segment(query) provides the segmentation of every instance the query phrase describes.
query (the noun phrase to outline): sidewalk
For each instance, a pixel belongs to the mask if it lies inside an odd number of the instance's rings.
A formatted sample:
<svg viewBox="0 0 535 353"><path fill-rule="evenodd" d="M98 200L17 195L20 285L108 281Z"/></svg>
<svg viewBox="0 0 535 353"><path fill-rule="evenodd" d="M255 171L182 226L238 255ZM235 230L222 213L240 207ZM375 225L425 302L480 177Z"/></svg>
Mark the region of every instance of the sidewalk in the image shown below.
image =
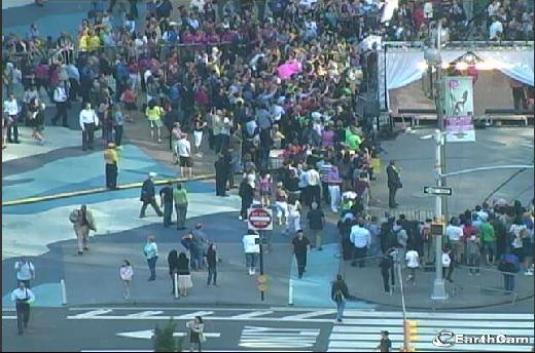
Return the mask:
<svg viewBox="0 0 535 353"><path fill-rule="evenodd" d="M528 298L533 298L534 291L533 286L533 276L524 276L522 272L516 275L515 286L516 296L504 293L503 275L494 269L482 267L480 276L470 276L467 267L459 267L454 270L452 275L453 283L446 282L446 288L449 298L443 302L437 302L430 300L435 272L425 272L419 268L416 273L416 284L407 283L407 271L403 270L403 284L407 309L463 309L501 305ZM398 278L396 273L396 287L392 296L384 291L378 260L368 260L365 268L351 267L351 261L345 261L341 266L341 271L348 285L350 293L354 295L360 300L369 301L378 304L393 307L401 307L401 297Z"/></svg>

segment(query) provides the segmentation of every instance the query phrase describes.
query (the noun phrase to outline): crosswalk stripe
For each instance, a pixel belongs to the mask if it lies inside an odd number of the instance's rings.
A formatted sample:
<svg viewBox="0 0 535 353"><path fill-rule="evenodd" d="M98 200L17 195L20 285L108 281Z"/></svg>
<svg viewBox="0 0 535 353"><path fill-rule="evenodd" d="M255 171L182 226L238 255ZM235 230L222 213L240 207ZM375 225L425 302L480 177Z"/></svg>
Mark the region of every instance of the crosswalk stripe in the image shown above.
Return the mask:
<svg viewBox="0 0 535 353"><path fill-rule="evenodd" d="M392 334L403 333L403 327L401 325L382 328L374 327L376 326L369 327L351 326L341 325L333 327L332 333L342 334L347 333L347 334L358 333L374 333L378 335L381 330L387 329ZM516 336L528 336L533 334L533 329L529 329L508 328L504 329L496 328L485 328L485 333L490 334L504 334ZM431 327L418 327L418 334L436 334L443 328ZM481 334L481 329L462 328L463 334L474 335Z"/></svg>
<svg viewBox="0 0 535 353"><path fill-rule="evenodd" d="M446 329L456 334L476 336L487 335L505 335L510 338L524 338L529 337L529 342L514 342L498 345L478 343L474 344L457 344L447 348L448 351L461 352L481 352L502 351L506 352L525 351L530 351L533 345L534 327L533 314L512 314L444 313L436 312L430 313L420 312L412 313L407 313L407 318L417 322L417 336L413 344L416 351L422 351L437 352L444 351L444 347L437 347L433 345L433 340L439 331ZM394 351L398 350L404 345L402 312L366 312L349 310L344 313L344 321L334 325L330 334L327 352L361 352L375 350L379 343L381 330L388 330Z"/></svg>
<svg viewBox="0 0 535 353"><path fill-rule="evenodd" d="M491 352L497 351L509 352L526 351L526 348L531 349L531 345L496 345L476 344L472 345L466 344L457 344L452 347L447 348L448 351L460 351L467 352L471 351L484 352L488 351ZM353 347L360 349L375 349L379 343L378 339L374 342L360 342L357 344L347 341L338 341L330 343L328 349L332 351L340 351L337 349L344 348L349 349ZM416 351L444 351L444 348L435 347L431 342L427 343L419 343L415 344ZM397 351L402 345L401 341L397 344L393 342L393 348Z"/></svg>
<svg viewBox="0 0 535 353"><path fill-rule="evenodd" d="M533 322L515 321L517 322L505 321L491 322L467 320L468 321L462 320L457 321L449 320L416 320L419 327L435 327L448 328L465 327L496 328L500 327L509 328L533 328ZM363 325L376 325L381 327L401 325L403 321L402 319L363 319L348 319L344 320L346 324Z"/></svg>
<svg viewBox="0 0 535 353"><path fill-rule="evenodd" d="M248 313L236 315L233 316L234 319L246 319L254 317L263 316L273 314L273 311L269 310L270 311L255 311Z"/></svg>
<svg viewBox="0 0 535 353"><path fill-rule="evenodd" d="M485 320L489 319L494 321L497 320L533 320L533 314L502 314L480 313L472 313L468 315L465 313L451 313L429 312L408 312L406 316L415 319L430 319L434 318L447 319L478 320ZM385 312L375 311L375 312L355 310L344 310L344 317L348 318L355 317L359 317L363 316L369 318L402 318L403 316L402 312Z"/></svg>

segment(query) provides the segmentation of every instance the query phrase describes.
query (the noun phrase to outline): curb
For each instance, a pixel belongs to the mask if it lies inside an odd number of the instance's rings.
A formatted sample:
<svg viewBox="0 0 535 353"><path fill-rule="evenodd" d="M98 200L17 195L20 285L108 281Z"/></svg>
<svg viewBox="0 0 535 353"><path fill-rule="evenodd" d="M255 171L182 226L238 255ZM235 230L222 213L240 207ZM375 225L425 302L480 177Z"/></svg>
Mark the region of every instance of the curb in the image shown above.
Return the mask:
<svg viewBox="0 0 535 353"><path fill-rule="evenodd" d="M7 206L14 206L54 200L72 197L88 195L100 193L111 192L122 190L133 189L142 187L143 182L137 182L117 186L117 189L111 190L104 187L89 189L43 196L26 198L13 200L2 202L2 207ZM196 176L190 179L180 178L157 180L153 181L155 185L162 185L171 182L186 182L215 179L215 174L204 174L202 175Z"/></svg>

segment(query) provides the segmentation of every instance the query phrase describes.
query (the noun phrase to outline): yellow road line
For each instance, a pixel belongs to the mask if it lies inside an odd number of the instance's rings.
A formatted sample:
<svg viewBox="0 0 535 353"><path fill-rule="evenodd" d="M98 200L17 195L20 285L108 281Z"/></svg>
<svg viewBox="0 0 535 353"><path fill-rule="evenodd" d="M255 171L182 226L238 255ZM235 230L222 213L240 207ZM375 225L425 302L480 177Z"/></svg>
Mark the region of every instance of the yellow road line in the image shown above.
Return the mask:
<svg viewBox="0 0 535 353"><path fill-rule="evenodd" d="M2 202L2 206L13 206L53 200L72 197L81 196L111 191L115 191L103 187L76 191L35 197L31 197ZM187 182L211 179L215 178L215 174L202 174L189 179L183 178L178 178L157 180L153 181L155 185L162 185L171 182ZM137 182L117 186L117 190L124 190L136 188L140 188L143 184L143 182Z"/></svg>

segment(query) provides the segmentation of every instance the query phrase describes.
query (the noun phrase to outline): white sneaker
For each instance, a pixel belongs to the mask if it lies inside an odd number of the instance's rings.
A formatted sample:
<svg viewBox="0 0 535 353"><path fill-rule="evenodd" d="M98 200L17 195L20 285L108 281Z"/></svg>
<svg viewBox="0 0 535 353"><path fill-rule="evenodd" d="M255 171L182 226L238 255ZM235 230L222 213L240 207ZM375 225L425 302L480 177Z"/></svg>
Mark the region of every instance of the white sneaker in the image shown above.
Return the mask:
<svg viewBox="0 0 535 353"><path fill-rule="evenodd" d="M529 270L525 272L524 271L524 275L528 276L532 276L534 275L533 271Z"/></svg>
<svg viewBox="0 0 535 353"><path fill-rule="evenodd" d="M255 275L256 273L256 269L252 269L252 273L250 274Z"/></svg>
<svg viewBox="0 0 535 353"><path fill-rule="evenodd" d="M243 220L243 217L241 215L237 218L240 220Z"/></svg>

